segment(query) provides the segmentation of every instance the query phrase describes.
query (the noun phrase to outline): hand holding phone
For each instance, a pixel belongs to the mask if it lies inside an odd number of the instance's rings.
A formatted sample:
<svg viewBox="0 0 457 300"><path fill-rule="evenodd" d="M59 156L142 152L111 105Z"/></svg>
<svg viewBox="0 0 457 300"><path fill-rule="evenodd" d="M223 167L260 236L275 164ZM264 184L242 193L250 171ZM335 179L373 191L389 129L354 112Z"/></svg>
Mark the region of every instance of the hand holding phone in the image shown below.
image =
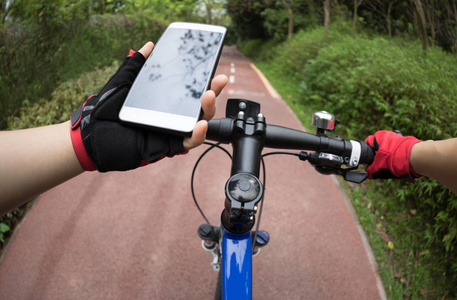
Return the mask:
<svg viewBox="0 0 457 300"><path fill-rule="evenodd" d="M225 27L210 25L177 22L170 24L160 39L138 75L119 114L119 118L123 121L131 124L153 128L157 130L184 136L190 136L201 116L201 101L205 91L209 89L211 80L214 75L221 52L226 31Z"/></svg>
<svg viewBox="0 0 457 300"><path fill-rule="evenodd" d="M199 145L204 141L207 126L205 120L211 119L215 112L215 99L227 82L227 77L223 75L217 76L212 83L212 90L205 92L201 99L204 112L203 120L199 122L190 138L185 138L123 125L118 120L119 111L127 95L131 84L144 64L146 58L153 49L153 45L150 41L140 49L138 54L132 51L116 73L98 95L92 96L75 111L71 117L72 124L71 137L77 158L84 170L91 171L96 169L102 172L117 170L117 171L128 170L151 163L163 156L169 156L189 150Z"/></svg>

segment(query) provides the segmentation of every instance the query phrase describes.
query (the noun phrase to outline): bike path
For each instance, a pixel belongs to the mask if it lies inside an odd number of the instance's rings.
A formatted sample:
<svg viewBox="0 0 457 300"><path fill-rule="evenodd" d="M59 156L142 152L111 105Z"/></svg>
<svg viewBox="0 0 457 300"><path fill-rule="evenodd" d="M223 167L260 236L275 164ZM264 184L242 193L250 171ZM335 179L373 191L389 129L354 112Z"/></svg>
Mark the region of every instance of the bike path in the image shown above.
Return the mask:
<svg viewBox="0 0 457 300"><path fill-rule="evenodd" d="M211 256L201 248L201 242L196 234L198 226L204 222L192 201L190 190L190 178L193 166L206 147L202 146L186 155L163 160L156 164L130 172L116 172L105 174L87 172L47 192L41 196L18 230L0 263L0 299L212 299L216 283L216 274L210 266ZM319 174L307 163L290 156L274 156L265 158L267 174L265 201L261 222L261 229L268 231L271 237L270 243L253 261L253 290L255 299L384 299L384 293L369 250L359 232L358 224L331 177ZM260 102L268 123L301 129L300 123L282 99L262 81L249 62L235 47L225 47L217 72L230 76L230 82L218 98L218 117L224 117L226 99L240 97ZM195 180L196 193L201 207L211 222L217 226L224 201L223 187L230 174L230 161L222 151L213 150L200 164Z"/></svg>

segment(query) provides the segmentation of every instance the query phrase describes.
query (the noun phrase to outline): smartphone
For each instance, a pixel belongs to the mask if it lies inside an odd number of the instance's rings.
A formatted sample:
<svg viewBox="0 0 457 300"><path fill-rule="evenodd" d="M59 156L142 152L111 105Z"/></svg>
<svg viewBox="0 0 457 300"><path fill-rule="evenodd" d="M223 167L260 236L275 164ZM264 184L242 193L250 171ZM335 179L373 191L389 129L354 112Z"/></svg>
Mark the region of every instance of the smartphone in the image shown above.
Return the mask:
<svg viewBox="0 0 457 300"><path fill-rule="evenodd" d="M201 106L201 97L210 87L211 80L214 75L222 49L227 28L220 26L180 22L170 24L159 39L135 80L119 113L120 120L131 124L150 127L163 131L184 136L190 136L196 124L202 115Z"/></svg>

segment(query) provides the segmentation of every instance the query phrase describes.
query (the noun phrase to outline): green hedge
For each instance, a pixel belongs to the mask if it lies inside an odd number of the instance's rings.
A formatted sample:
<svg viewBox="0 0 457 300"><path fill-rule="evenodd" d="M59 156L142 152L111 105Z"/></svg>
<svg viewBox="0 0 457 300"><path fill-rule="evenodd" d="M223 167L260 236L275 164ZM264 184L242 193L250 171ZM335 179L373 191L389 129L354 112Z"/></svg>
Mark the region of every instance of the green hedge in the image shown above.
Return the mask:
<svg viewBox="0 0 457 300"><path fill-rule="evenodd" d="M457 136L457 58L436 48L431 48L427 53L423 53L419 43L396 40L379 36L367 37L362 34L354 35L345 24L335 24L326 36L323 27L297 33L292 40L271 48L270 43L249 42L247 48L259 61L268 61L269 68L276 70L277 75L296 83L299 99L292 100L308 110L328 110L342 121L337 133L347 138L362 139L378 130L400 129L405 135L413 135L423 140L432 139L444 139ZM393 262L391 266L392 278L398 281L402 291L402 296L415 298L425 295L435 298L457 295L457 208L457 197L434 180L420 178L415 185L397 181L370 182L361 189L363 198L358 209L368 210L373 216L381 235L389 237L390 247L386 245L384 254Z"/></svg>
<svg viewBox="0 0 457 300"><path fill-rule="evenodd" d="M112 75L114 75L122 60L114 60L111 66L95 69L94 71L83 74L79 77L62 83L52 92L49 99L39 99L36 103L23 106L20 110L18 116L15 116L7 118L8 129L23 129L61 123L69 120L72 112L92 94L97 94L103 87Z"/></svg>
<svg viewBox="0 0 457 300"><path fill-rule="evenodd" d="M166 26L165 22L152 19L147 15L137 14L133 16L115 15L93 16L86 20L77 20L62 24L53 24L46 27L30 24L10 24L0 28L0 102L0 129L6 129L6 117L17 113L23 104L32 104L43 98L48 98L59 83L76 77L95 68L110 65L114 60L128 53L129 48L139 49L146 41L157 39Z"/></svg>

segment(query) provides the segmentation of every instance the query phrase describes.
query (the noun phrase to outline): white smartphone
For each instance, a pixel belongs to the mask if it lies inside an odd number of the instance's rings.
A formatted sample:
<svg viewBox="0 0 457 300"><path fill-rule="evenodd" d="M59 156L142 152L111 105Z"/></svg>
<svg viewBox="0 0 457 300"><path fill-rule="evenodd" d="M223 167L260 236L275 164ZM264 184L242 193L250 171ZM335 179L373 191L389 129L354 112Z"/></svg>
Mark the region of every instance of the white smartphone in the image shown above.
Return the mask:
<svg viewBox="0 0 457 300"><path fill-rule="evenodd" d="M154 128L175 134L186 136L190 136L201 115L201 98L204 92L208 90L221 53L226 32L226 28L221 26L180 22L176 22L169 25L158 41L135 80L118 115L121 121Z"/></svg>

